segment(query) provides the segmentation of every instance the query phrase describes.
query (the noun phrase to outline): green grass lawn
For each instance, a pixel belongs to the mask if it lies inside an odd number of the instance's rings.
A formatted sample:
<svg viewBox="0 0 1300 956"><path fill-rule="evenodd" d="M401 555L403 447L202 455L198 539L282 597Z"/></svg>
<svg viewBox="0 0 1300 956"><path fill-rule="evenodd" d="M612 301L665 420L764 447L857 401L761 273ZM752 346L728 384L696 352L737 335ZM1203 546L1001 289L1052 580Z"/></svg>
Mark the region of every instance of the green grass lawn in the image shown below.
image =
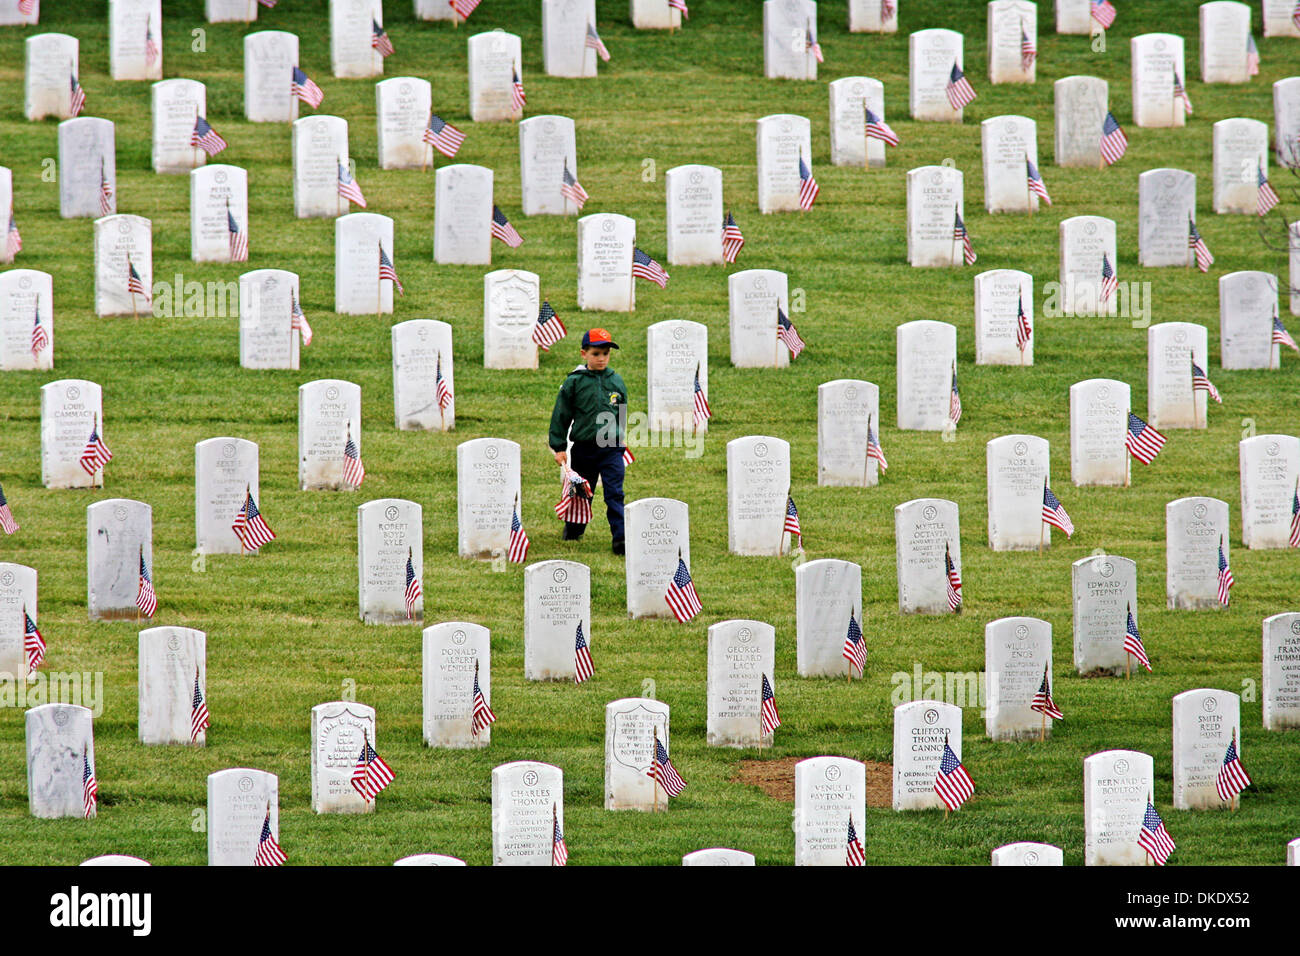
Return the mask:
<svg viewBox="0 0 1300 956"><path fill-rule="evenodd" d="M1054 34L1050 2L1041 3L1037 85L988 84L984 4L907 0L898 36L849 35L843 2L821 3L820 36L826 59L817 83L763 80L760 5L752 0L700 0L677 35L632 30L626 0L599 0L600 32L613 55L598 79L566 80L543 75L538 0L488 0L464 29L413 21L410 2L389 2L385 24L396 48L384 72L430 79L435 110L469 134L457 160L494 168L498 202L527 240L518 251L494 244L494 266L534 270L571 334L532 371L482 371L482 268L432 265L433 174L377 170L373 81L331 78L325 0L285 0L253 26L204 24L200 0L168 3L163 27L165 75L206 82L209 120L231 145L217 160L248 168L252 251L248 265L196 265L189 260L187 179L150 171L150 86L109 80L104 6L50 3L39 28L77 35L87 112L117 123L118 209L154 221L154 279L234 280L245 268L284 268L301 274L303 305L318 336L295 372L240 369L237 318L97 319L93 312L91 220L60 220L57 184L41 180L42 160L57 156L56 121L26 123L21 112L24 28L0 29L0 163L11 167L25 248L16 265L54 274L56 370L0 375L0 478L23 530L0 542L0 559L37 567L49 669L104 672L106 707L95 725L101 811L94 823L28 816L22 712L0 709L0 862L65 864L116 851L163 864L204 864L207 838L193 827L210 772L244 765L280 775L281 841L293 864L386 864L409 853L436 852L490 864L490 768L536 758L564 768L568 843L574 864L676 864L684 852L715 845L751 850L763 865L792 862L791 806L731 780L746 753L705 746L705 629L735 616L769 621L777 630L776 688L784 723L771 756L838 755L889 762L894 672L982 670L985 623L1027 613L1054 625L1054 696L1066 715L1048 744L989 742L977 707L965 711L964 759L979 789L958 815L870 810L863 835L869 864L987 864L992 847L1021 839L1057 843L1071 865L1083 863L1082 759L1105 748L1139 749L1155 756L1156 802L1179 846L1171 864L1277 864L1300 829L1297 735L1260 729L1261 618L1297 607L1298 553L1233 551L1237 588L1225 613L1165 610L1164 504L1187 494L1226 499L1240 540L1236 442L1248 431L1297 433L1297 357L1287 352L1280 373L1219 370L1217 277L1244 268L1286 273L1285 255L1265 249L1255 218L1211 213L1211 123L1232 116L1272 120L1272 82L1300 70L1300 41L1259 37L1263 72L1243 87L1201 85L1195 2L1125 2L1104 54L1083 37ZM664 171L685 162L717 166L748 243L735 268L782 268L808 308L794 317L809 348L787 371L730 368L725 267L673 267L667 292L640 282L635 314L577 314L574 219L521 216L515 125L468 122L466 36L501 26L522 36L529 113L573 116L588 211L635 216L640 246L664 263ZM709 325L713 420L703 458L665 447L641 449L626 481L628 499L668 495L690 503L693 568L705 611L691 624L626 620L622 560L610 555L603 516L579 546L562 544L554 516L555 466L544 440L552 401L587 324L609 327L623 346L614 363L644 410L646 326L670 318ZM1203 432L1174 431L1154 466L1135 465L1132 488L1074 488L1069 481L1068 386L1093 376L1125 379L1144 412L1146 332L1124 319L1038 318L1035 367L974 367L972 278L981 268L1024 268L1039 291L1057 275L1057 222L1084 213L1117 221L1120 280L1152 282L1152 321L1193 321L1209 327L1212 376L1226 399ZM396 219L396 267L407 289L391 319L333 315L333 222L292 218L289 127L242 120L242 35L254 28L297 32L303 68L326 91L322 111L344 116L369 209ZM413 627L365 627L357 620L355 506L391 495L424 506L425 621L472 620L492 629L493 742L482 752L428 751L421 742L420 633ZM579 687L523 681L522 573L456 557L455 445L485 435L523 444L523 514L535 560L566 557L591 565L594 679ZM159 623L208 632L209 747L141 747L136 738L136 625L86 621L85 506L110 496L152 504ZM860 562L869 664L863 681L796 678L793 569L790 560L727 555L725 442L756 433L788 439L808 555ZM1242 692L1243 761L1257 783L1236 813L1171 811L1171 696L1199 686ZM1080 679L1071 666L1070 563L1099 549L1137 560L1142 632L1156 672L1129 680ZM378 713L380 751L398 775L371 817L317 816L310 810L309 708L339 697L347 680ZM1046 553L991 553L986 534L985 442L1021 431L1051 441L1056 489L1079 530ZM673 761L690 785L665 816L603 811L603 706L639 692L648 677L673 711ZM280 537L255 560L213 556L194 570L194 443L228 434L260 444L262 510ZM962 616L904 617L897 612L892 508L923 495L954 499L961 506L966 604ZM366 482L361 494L298 492L296 478L296 388L316 378L344 378L362 386ZM956 324L965 414L955 440L895 429L895 326L922 317ZM46 491L40 487L39 386L66 377L103 384L107 439L115 455L103 491ZM393 428L389 324L434 317L455 327L458 428L451 434L398 432ZM842 376L878 382L889 474L872 490L816 486L816 386ZM905 171L950 159L965 173L967 219L980 263L964 270L911 270L905 256ZM1218 259L1211 272L1137 267L1137 176L1168 165L1199 176L1198 227ZM1040 166L1055 204L1032 217L983 214L978 121L1009 113L1037 120ZM1052 164L1052 81L1079 73L1103 77L1131 148L1113 169L1061 169ZM781 111L810 116L820 198L812 213L762 216L756 210L755 119ZM979 95L960 127L907 120L907 32L940 25L966 33L965 69ZM1131 123L1128 37L1155 30L1183 35L1194 116L1183 130L1140 130ZM827 81L858 74L884 81L889 121L903 140L880 171L829 165ZM1290 175L1272 176L1294 211Z"/></svg>

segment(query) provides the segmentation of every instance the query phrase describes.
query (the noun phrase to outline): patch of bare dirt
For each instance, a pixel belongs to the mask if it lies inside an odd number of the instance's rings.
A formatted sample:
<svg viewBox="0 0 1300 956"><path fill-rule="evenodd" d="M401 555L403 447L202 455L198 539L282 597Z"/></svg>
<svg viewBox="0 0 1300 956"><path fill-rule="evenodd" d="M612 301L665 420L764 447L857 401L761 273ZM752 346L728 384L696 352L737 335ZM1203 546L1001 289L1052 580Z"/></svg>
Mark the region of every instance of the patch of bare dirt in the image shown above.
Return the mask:
<svg viewBox="0 0 1300 956"><path fill-rule="evenodd" d="M794 767L803 758L795 757L742 760L731 782L755 786L774 799L792 803L794 799ZM867 806L873 808L888 808L892 806L892 764L865 761L866 769Z"/></svg>

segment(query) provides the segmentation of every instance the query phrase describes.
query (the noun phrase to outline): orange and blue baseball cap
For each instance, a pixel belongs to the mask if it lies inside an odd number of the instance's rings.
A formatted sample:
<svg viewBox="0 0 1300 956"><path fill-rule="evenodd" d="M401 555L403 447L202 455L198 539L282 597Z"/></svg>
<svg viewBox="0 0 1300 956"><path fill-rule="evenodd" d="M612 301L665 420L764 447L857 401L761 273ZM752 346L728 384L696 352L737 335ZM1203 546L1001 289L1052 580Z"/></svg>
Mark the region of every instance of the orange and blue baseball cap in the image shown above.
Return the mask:
<svg viewBox="0 0 1300 956"><path fill-rule="evenodd" d="M615 349L619 348L608 331L602 328L593 328L583 333L581 347L585 349L594 346L598 347L605 346Z"/></svg>

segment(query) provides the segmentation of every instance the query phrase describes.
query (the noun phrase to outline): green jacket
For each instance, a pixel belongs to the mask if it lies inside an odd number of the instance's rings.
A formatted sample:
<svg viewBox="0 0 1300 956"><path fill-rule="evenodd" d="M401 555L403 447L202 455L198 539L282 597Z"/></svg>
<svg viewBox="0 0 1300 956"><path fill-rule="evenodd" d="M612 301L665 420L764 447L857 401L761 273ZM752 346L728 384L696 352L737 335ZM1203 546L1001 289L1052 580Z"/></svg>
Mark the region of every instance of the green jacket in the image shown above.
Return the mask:
<svg viewBox="0 0 1300 956"><path fill-rule="evenodd" d="M598 374L582 366L571 372L562 384L553 409L549 432L549 446L556 451L565 451L569 437L576 442L596 442L599 436L616 436L618 448L624 445L625 420L628 398L626 386L618 373L608 368Z"/></svg>

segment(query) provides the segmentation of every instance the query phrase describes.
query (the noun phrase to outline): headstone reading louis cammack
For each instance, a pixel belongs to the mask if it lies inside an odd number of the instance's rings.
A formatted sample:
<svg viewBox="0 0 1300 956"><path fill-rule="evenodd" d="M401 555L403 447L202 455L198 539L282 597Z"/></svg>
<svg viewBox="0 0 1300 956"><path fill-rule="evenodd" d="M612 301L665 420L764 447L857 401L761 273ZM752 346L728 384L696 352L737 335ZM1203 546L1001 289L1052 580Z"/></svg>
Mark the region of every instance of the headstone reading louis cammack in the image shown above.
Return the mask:
<svg viewBox="0 0 1300 956"><path fill-rule="evenodd" d="M948 614L952 611L949 601L946 556L950 556L956 571L960 574L962 565L958 505L949 500L929 498L906 502L895 507L896 566L899 608L902 613Z"/></svg>

